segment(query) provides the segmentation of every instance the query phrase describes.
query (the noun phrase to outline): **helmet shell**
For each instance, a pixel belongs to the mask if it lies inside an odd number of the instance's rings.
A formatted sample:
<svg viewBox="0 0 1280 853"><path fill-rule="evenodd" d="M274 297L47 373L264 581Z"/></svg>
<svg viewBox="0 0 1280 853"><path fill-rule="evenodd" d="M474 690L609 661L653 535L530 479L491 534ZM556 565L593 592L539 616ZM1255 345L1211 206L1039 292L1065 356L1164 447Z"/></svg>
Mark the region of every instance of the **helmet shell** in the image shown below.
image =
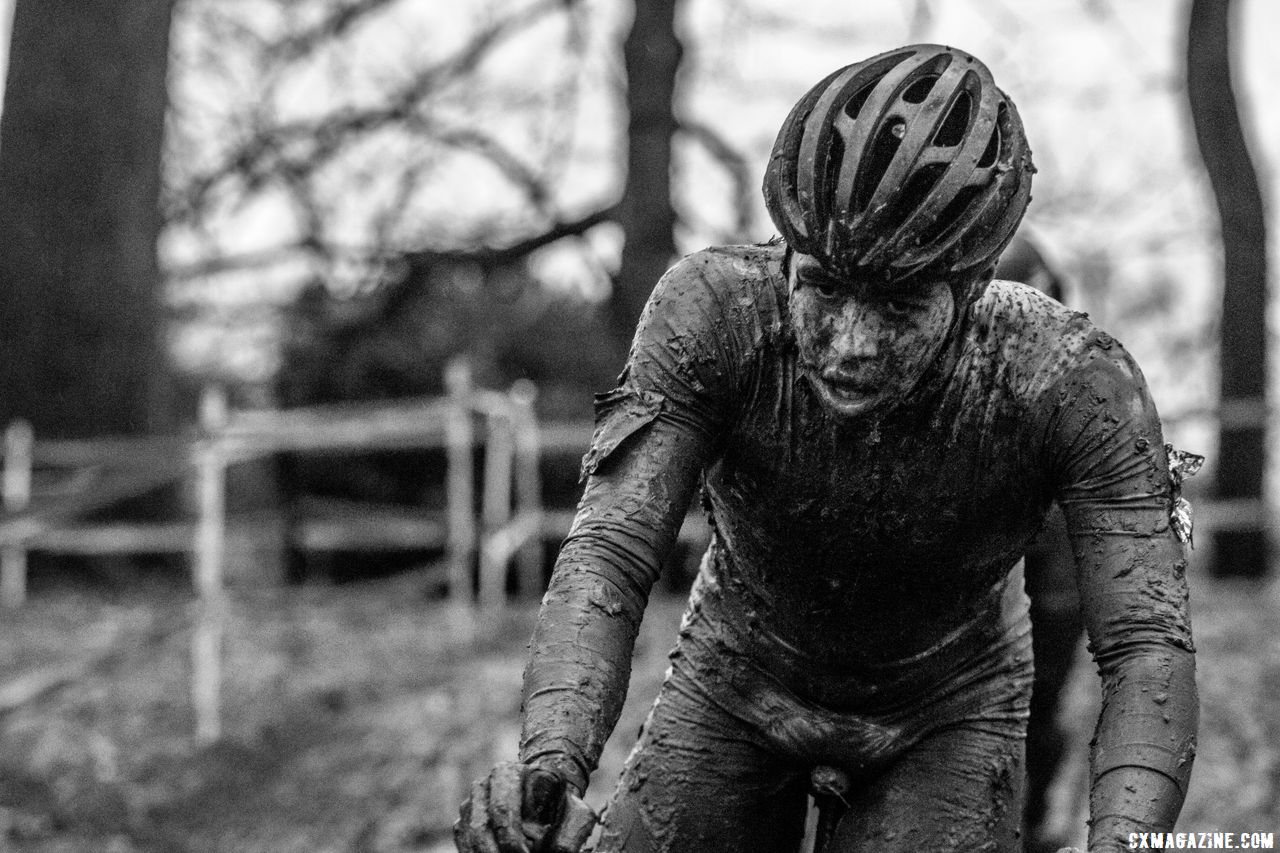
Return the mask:
<svg viewBox="0 0 1280 853"><path fill-rule="evenodd" d="M1015 104L996 85L988 68L972 55L947 46L924 44L895 49L837 70L809 90L792 109L778 133L765 174L763 190L770 217L792 249L813 256L835 273L860 279L872 286L902 287L914 280L943 278L955 283L987 274L1014 233L1029 202L1034 164Z"/></svg>

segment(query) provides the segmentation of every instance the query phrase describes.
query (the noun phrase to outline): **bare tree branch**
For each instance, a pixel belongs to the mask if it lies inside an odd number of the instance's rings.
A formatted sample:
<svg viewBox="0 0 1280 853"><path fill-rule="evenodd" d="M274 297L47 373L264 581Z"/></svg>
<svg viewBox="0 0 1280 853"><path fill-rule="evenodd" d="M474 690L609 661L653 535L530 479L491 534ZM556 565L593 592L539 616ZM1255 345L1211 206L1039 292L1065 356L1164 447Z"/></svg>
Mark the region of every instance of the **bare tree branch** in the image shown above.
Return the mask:
<svg viewBox="0 0 1280 853"><path fill-rule="evenodd" d="M597 225L614 220L618 213L618 205L612 204L598 209L572 220L557 222L535 235L502 247L481 246L461 249L425 250L404 253L400 258L411 266L426 260L435 260L444 257L456 260L469 260L485 265L496 266L515 262L537 250L567 237L579 236Z"/></svg>
<svg viewBox="0 0 1280 853"><path fill-rule="evenodd" d="M211 194L226 180L242 178L252 187L282 166L301 171L310 162L312 171L327 162L355 136L413 118L420 129L432 125L416 111L423 100L474 70L499 43L555 12L574 8L581 0L544 0L496 23L476 35L466 46L450 57L418 72L375 107L359 109L349 108L318 120L263 126L227 155L219 166L192 178L181 197L170 200L166 211L170 221L181 221L197 214ZM535 199L546 190L530 183L530 171L492 140L482 142L478 130L465 133L442 134L444 142L483 153Z"/></svg>
<svg viewBox="0 0 1280 853"><path fill-rule="evenodd" d="M399 2L399 0L354 0L350 2L339 4L317 23L304 31L291 34L270 48L269 53L273 58L286 62L292 62L310 53L319 45L342 37L354 26L369 16Z"/></svg>
<svg viewBox="0 0 1280 853"><path fill-rule="evenodd" d="M330 255L375 263L401 262L413 265L445 258L494 266L515 262L537 250L567 237L580 236L595 226L613 220L617 214L617 205L610 204L573 219L554 222L539 233L504 246L475 246L467 248L446 248L405 251L382 246L339 246L331 243L326 247ZM181 283L226 273L261 268L313 250L313 244L308 238L270 248L238 254L217 256L166 270L170 280Z"/></svg>
<svg viewBox="0 0 1280 853"><path fill-rule="evenodd" d="M845 23L837 19L833 21L829 15L819 20L811 21L802 19L790 11L776 11L747 6L740 9L748 27L765 32L794 33L810 38L820 39L826 41L839 41L864 37L868 31L864 25Z"/></svg>
<svg viewBox="0 0 1280 853"><path fill-rule="evenodd" d="M578 124L575 118L580 96L588 42L585 21L585 6L571 3L566 9L566 32L562 54L565 64L564 81L554 89L550 101L550 107L547 111L548 140L543 149L542 172L548 181L555 181L562 175L572 156L574 131Z"/></svg>
<svg viewBox="0 0 1280 853"><path fill-rule="evenodd" d="M521 161L513 152L493 138L473 129L437 130L430 134L435 141L451 147L472 152L484 157L515 185L523 190L531 203L540 213L547 213L550 195L546 180ZM425 127L430 124L416 120L410 123L415 126Z"/></svg>

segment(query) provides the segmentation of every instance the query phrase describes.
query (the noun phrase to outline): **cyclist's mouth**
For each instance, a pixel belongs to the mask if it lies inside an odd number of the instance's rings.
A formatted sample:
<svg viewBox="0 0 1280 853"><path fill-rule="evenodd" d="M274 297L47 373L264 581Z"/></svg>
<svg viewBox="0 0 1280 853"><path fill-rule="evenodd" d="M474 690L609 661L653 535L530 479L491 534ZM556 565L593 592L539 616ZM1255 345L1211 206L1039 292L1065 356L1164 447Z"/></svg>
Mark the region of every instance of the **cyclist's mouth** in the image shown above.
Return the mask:
<svg viewBox="0 0 1280 853"><path fill-rule="evenodd" d="M850 401L862 401L879 395L880 391L878 386L867 381L841 377L828 374L821 377L821 383L832 396L838 399Z"/></svg>
<svg viewBox="0 0 1280 853"><path fill-rule="evenodd" d="M852 379L836 375L827 374L812 376L816 380L814 384L828 407L841 416L849 417L864 414L877 406L883 399L883 388L864 380Z"/></svg>

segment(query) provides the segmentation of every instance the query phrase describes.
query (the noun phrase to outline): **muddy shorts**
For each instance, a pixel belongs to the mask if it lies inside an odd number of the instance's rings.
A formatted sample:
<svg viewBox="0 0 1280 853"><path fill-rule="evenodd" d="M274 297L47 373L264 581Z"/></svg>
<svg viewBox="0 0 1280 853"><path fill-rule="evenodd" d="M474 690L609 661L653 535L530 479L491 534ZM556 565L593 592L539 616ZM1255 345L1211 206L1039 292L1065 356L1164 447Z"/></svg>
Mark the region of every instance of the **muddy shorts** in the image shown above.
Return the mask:
<svg viewBox="0 0 1280 853"><path fill-rule="evenodd" d="M848 810L836 829L832 851L934 851L1018 851L1025 736L1032 675L1029 628L1025 618L999 636L999 640L914 698L870 713L831 709L806 700L753 660L728 647L688 615L667 676L604 815L596 853L723 853L799 851L804 836L810 771L819 764L838 766L853 778Z"/></svg>

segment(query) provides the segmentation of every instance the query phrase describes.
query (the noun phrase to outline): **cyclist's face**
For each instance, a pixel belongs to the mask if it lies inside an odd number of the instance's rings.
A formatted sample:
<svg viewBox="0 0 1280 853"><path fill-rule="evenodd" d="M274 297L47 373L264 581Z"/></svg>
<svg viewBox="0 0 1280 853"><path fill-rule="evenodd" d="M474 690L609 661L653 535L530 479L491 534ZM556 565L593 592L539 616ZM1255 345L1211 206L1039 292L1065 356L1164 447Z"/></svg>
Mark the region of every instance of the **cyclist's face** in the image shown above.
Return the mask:
<svg viewBox="0 0 1280 853"><path fill-rule="evenodd" d="M854 283L831 276L812 256L795 253L789 271L790 306L802 368L824 404L838 416L849 418L861 416L909 393L943 346L955 309L951 288L943 281L922 282L908 292L889 295L860 294Z"/></svg>

